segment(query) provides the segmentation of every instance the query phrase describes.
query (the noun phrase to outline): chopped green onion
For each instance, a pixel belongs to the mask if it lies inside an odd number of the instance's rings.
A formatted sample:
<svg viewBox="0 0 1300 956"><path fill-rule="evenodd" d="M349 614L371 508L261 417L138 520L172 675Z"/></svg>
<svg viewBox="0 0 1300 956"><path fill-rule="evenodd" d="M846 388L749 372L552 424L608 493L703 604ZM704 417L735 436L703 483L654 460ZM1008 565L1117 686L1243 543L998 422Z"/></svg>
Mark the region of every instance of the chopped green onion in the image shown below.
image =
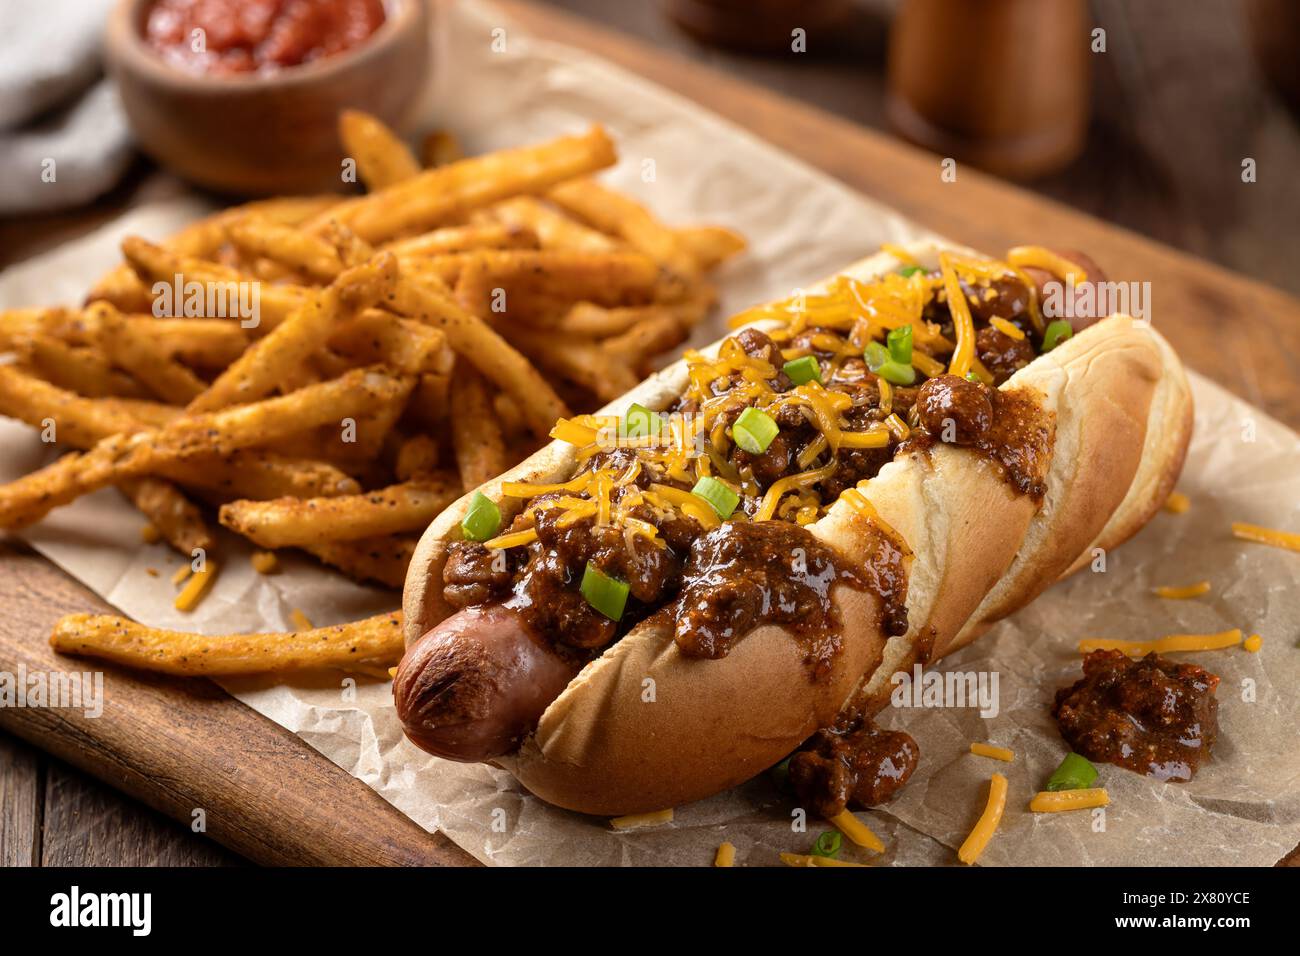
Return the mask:
<svg viewBox="0 0 1300 956"><path fill-rule="evenodd" d="M965 378L968 381L979 384L981 380L976 372L972 369L966 373Z"/></svg>
<svg viewBox="0 0 1300 956"><path fill-rule="evenodd" d="M1073 330L1069 320L1054 320L1048 324L1044 332L1041 352L1046 353L1053 349L1063 341L1073 336Z"/></svg>
<svg viewBox="0 0 1300 956"><path fill-rule="evenodd" d="M910 265L902 267L898 270L898 274L906 278L910 278L913 274L922 273L925 271L923 266L917 265Z"/></svg>
<svg viewBox="0 0 1300 956"><path fill-rule="evenodd" d="M733 438L738 446L751 454L760 454L765 451L779 432L779 426L770 415L754 407L747 407L732 425Z"/></svg>
<svg viewBox="0 0 1300 956"><path fill-rule="evenodd" d="M912 385L916 379L916 372L912 365L895 361L886 347L880 343L872 341L864 348L864 358L870 371L894 385Z"/></svg>
<svg viewBox="0 0 1300 956"><path fill-rule="evenodd" d="M634 403L628 409L624 417L625 437L632 438L658 435L663 427L663 421L659 415L641 404Z"/></svg>
<svg viewBox="0 0 1300 956"><path fill-rule="evenodd" d="M1072 752L1066 756L1060 765L1049 778L1045 789L1052 792L1090 788L1099 776L1097 770L1088 760L1076 753Z"/></svg>
<svg viewBox="0 0 1300 956"><path fill-rule="evenodd" d="M782 370L795 385L801 385L814 380L821 383L820 365L815 356L808 355L786 362Z"/></svg>
<svg viewBox="0 0 1300 956"><path fill-rule="evenodd" d="M626 582L605 574L589 561L586 566L580 588L582 595L593 608L613 621L619 621L623 614L629 591L629 586Z"/></svg>
<svg viewBox="0 0 1300 956"><path fill-rule="evenodd" d="M467 540L479 542L486 541L494 537L500 528L501 518L499 506L481 492L475 493L471 500L469 507L461 523L462 536Z"/></svg>
<svg viewBox="0 0 1300 956"><path fill-rule="evenodd" d="M890 356L895 362L905 365L910 365L912 360L913 334L913 329L911 325L907 325L891 330L887 336L887 345Z"/></svg>
<svg viewBox="0 0 1300 956"><path fill-rule="evenodd" d="M817 838L810 853L815 856L833 858L837 858L842 846L842 835L837 831L824 831Z"/></svg>
<svg viewBox="0 0 1300 956"><path fill-rule="evenodd" d="M740 498L737 493L721 481L710 476L704 476L699 479L693 488L691 493L707 502L721 519L725 520L733 514L739 502Z"/></svg>

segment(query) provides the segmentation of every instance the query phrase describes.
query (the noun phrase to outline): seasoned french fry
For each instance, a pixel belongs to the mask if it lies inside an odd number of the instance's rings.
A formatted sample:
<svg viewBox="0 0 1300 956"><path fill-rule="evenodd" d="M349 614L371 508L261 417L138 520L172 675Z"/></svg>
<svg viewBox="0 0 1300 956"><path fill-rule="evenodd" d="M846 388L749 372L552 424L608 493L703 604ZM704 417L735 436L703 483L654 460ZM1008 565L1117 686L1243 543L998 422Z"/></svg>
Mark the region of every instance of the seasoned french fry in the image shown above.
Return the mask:
<svg viewBox="0 0 1300 956"><path fill-rule="evenodd" d="M600 344L601 349L616 360L636 369L641 363L681 343L686 338L687 332L675 315L667 314L643 321L622 334L606 340Z"/></svg>
<svg viewBox="0 0 1300 956"><path fill-rule="evenodd" d="M200 510L173 485L157 478L139 478L120 482L118 486L157 530L165 541L181 554L190 557L196 549L213 550L215 539Z"/></svg>
<svg viewBox="0 0 1300 956"><path fill-rule="evenodd" d="M187 409L190 413L210 411L237 403L255 400L272 392L290 370L303 364L310 355L324 344L345 309L366 307L390 291L397 274L396 258L388 253L382 253L370 262L346 271L327 289L310 297L300 309L248 349L218 377L207 390L190 402Z"/></svg>
<svg viewBox="0 0 1300 956"><path fill-rule="evenodd" d="M344 268L337 249L329 242L320 237L295 228L252 216L232 219L226 226L227 234L236 247L249 256L264 257L291 270L305 274L314 280L329 282Z"/></svg>
<svg viewBox="0 0 1300 956"><path fill-rule="evenodd" d="M56 386L12 365L2 365L0 369L0 414L17 419L44 431L52 422L54 442L58 445L85 449L112 435L140 430L143 426L132 407L120 400L87 398ZM168 409L175 416L180 411Z"/></svg>
<svg viewBox="0 0 1300 956"><path fill-rule="evenodd" d="M595 126L583 135L561 137L541 145L502 150L422 172L413 178L339 205L314 221L317 228L330 219L338 220L368 242L375 243L446 224L450 218L518 194L538 193L560 182L612 165L617 157L612 143L601 127Z"/></svg>
<svg viewBox="0 0 1300 956"><path fill-rule="evenodd" d="M330 348L360 364L382 363L402 373L416 375L431 370L446 347L446 336L442 331L415 320L403 318L379 309L369 309L336 325L329 339Z"/></svg>
<svg viewBox="0 0 1300 956"><path fill-rule="evenodd" d="M402 613L393 612L352 623L318 628L301 632L212 636L153 629L119 616L79 614L65 616L56 625L49 641L58 653L85 656L158 672L183 676L228 676L333 668L355 671L359 666L394 663L403 655Z"/></svg>
<svg viewBox="0 0 1300 956"><path fill-rule="evenodd" d="M335 541L308 546L303 549L324 563L337 569L354 580L361 582L374 581L392 588L402 588L418 538L406 536L388 536L354 541Z"/></svg>
<svg viewBox="0 0 1300 956"><path fill-rule="evenodd" d="M309 498L360 493L357 481L335 466L323 461L295 459L256 449L245 449L223 456L200 456L162 461L157 464L157 473L184 486L209 491L226 500L233 498L264 500L285 496Z"/></svg>
<svg viewBox="0 0 1300 956"><path fill-rule="evenodd" d="M220 319L196 318L156 318L146 315L125 315L124 320L135 335L153 337L166 354L179 360L192 367L204 369L221 369L237 359L249 345L250 337L238 324Z"/></svg>
<svg viewBox="0 0 1300 956"><path fill-rule="evenodd" d="M519 196L494 205L476 214L510 226L528 229L537 236L543 248L591 252L609 252L617 248L618 244L606 234L591 228L564 214L552 206L533 196Z"/></svg>
<svg viewBox="0 0 1300 956"><path fill-rule="evenodd" d="M561 342L548 333L525 329L514 329L511 336L522 350L544 368L580 386L595 395L602 403L611 401L635 386L640 379L627 364L616 361L596 343L569 340Z"/></svg>
<svg viewBox="0 0 1300 956"><path fill-rule="evenodd" d="M472 367L465 369L463 360L457 363L456 377L457 387L451 392L451 420L452 442L461 482L466 489L475 488L504 471L507 465L506 450L500 425L493 415L490 395L486 383Z"/></svg>
<svg viewBox="0 0 1300 956"><path fill-rule="evenodd" d="M432 257L486 249L535 249L540 247L538 235L530 229L516 227L495 222L462 226L454 226L437 229L416 236L387 243L383 248L403 258Z"/></svg>
<svg viewBox="0 0 1300 956"><path fill-rule="evenodd" d="M357 495L315 499L282 498L269 501L237 501L224 505L219 512L221 524L251 540L260 547L272 549L283 547L318 545L334 541L349 541L423 529L438 514L462 493L460 481L452 474L445 472L424 478Z"/></svg>
<svg viewBox="0 0 1300 956"><path fill-rule="evenodd" d="M378 190L412 178L422 171L420 163L406 145L379 119L369 114L354 110L344 110L339 117L339 135L346 155L355 160L357 172L364 184L371 190Z"/></svg>
<svg viewBox="0 0 1300 956"><path fill-rule="evenodd" d="M108 357L98 349L72 346L47 334L35 334L19 343L16 351L23 363L49 382L91 398L112 396L143 397L148 393L132 377L113 367Z"/></svg>
<svg viewBox="0 0 1300 956"><path fill-rule="evenodd" d="M267 283L233 269L207 261L178 255L164 248L135 237L129 237L122 242L123 255L148 287L148 302L132 311L152 312L154 303L153 287L156 282L173 289L178 281L183 288L190 283L196 283L205 293L200 314L192 314L188 308L183 312L173 309L177 317L237 318L229 304L251 297L252 286L244 287L242 283L256 283L258 299L258 324L253 333L262 334L272 330L300 308L311 291L298 286ZM209 294L216 301L225 305L217 311L228 314L207 315L206 300Z"/></svg>
<svg viewBox="0 0 1300 956"><path fill-rule="evenodd" d="M746 241L739 233L721 226L706 225L680 228L675 231L679 242L695 260L700 269L707 271L712 269L746 249Z"/></svg>
<svg viewBox="0 0 1300 956"><path fill-rule="evenodd" d="M357 369L337 379L282 396L210 413L183 416L162 429L107 437L84 454L74 453L0 488L0 528L17 528L36 521L53 509L110 484L158 471L164 464L179 458L223 456L242 448L278 442L312 427L366 414L392 400L405 383L378 368Z"/></svg>
<svg viewBox="0 0 1300 956"><path fill-rule="evenodd" d="M399 312L422 320L443 330L452 347L498 387L516 397L533 433L539 437L546 436L558 418L568 416L568 408L546 381L526 359L480 319L463 309L449 296L429 284L404 277L398 280L394 306Z"/></svg>
<svg viewBox="0 0 1300 956"><path fill-rule="evenodd" d="M619 237L660 264L683 276L692 277L697 276L701 268L675 230L663 224L637 202L590 179L582 178L562 183L549 191L546 196L565 210L602 231Z"/></svg>
<svg viewBox="0 0 1300 956"><path fill-rule="evenodd" d="M420 433L404 439L398 449L394 465L394 471L398 479L403 482L433 473L437 469L440 455L437 442L428 434Z"/></svg>
<svg viewBox="0 0 1300 956"><path fill-rule="evenodd" d="M455 295L462 306L477 315L488 317L499 314L511 321L537 322L548 319L554 321L564 314L575 298L610 306L643 303L651 298L659 276L658 265L647 256L633 252L590 252L513 250L467 253L456 282Z"/></svg>
<svg viewBox="0 0 1300 956"><path fill-rule="evenodd" d="M136 324L128 323L119 311L109 303L95 303L86 310L93 314L101 330L101 344L115 364L128 371L161 399L172 404L185 404L203 392L207 386L193 371L171 356L161 341Z"/></svg>
<svg viewBox="0 0 1300 956"><path fill-rule="evenodd" d="M588 338L604 338L620 334L627 331L639 323L672 314L669 306L655 305L608 308L589 302L576 302L556 323L555 330L577 337Z"/></svg>
<svg viewBox="0 0 1300 956"><path fill-rule="evenodd" d="M458 139L451 132L444 130L434 130L424 136L421 143L421 157L425 166L433 168L447 165L463 158L464 154Z"/></svg>

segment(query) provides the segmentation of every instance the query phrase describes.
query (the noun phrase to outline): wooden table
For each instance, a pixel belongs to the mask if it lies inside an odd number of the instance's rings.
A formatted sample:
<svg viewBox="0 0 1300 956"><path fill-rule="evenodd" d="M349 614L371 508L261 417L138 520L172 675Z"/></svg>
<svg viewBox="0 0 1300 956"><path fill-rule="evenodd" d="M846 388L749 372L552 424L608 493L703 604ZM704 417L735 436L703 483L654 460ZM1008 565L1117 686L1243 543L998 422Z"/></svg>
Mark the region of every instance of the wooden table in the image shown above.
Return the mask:
<svg viewBox="0 0 1300 956"><path fill-rule="evenodd" d="M106 713L96 721L68 711L0 709L0 863L223 864L240 860L211 841L261 863L467 863L469 858L441 836L430 836L293 735L249 710L210 683L141 676L106 667ZM954 184L939 183L937 159L845 121L551 9L510 0L501 5L530 32L586 48L693 99L952 239L994 251L1025 240L1086 249L1118 279L1145 278L1154 283L1156 320L1191 365L1293 425L1300 426L1296 358L1300 353L1300 302L1275 289L964 169ZM59 669L44 640L61 613L105 609L102 601L20 544L0 545L0 670ZM156 174L81 214L0 227L8 253L27 237L27 255L59 237L90 228L142 194L172 188ZM82 771L138 798L153 810L120 799L82 775ZM204 810L207 839L190 833L195 809Z"/></svg>

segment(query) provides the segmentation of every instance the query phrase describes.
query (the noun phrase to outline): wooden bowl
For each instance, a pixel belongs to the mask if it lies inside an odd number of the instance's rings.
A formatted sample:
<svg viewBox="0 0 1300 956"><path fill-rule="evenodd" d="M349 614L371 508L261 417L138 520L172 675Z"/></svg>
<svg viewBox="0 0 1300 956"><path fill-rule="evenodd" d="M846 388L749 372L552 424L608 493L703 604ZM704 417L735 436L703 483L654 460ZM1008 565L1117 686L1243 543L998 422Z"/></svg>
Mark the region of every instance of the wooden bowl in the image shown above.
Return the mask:
<svg viewBox="0 0 1300 956"><path fill-rule="evenodd" d="M330 191L340 189L343 152L337 133L338 113L347 107L368 111L400 131L407 125L429 73L429 14L426 0L385 0L386 20L364 43L331 57L265 75L210 76L187 73L166 63L144 42L143 27L151 0L121 0L108 19L104 54L140 148L160 163L196 184L225 193L252 195Z"/></svg>

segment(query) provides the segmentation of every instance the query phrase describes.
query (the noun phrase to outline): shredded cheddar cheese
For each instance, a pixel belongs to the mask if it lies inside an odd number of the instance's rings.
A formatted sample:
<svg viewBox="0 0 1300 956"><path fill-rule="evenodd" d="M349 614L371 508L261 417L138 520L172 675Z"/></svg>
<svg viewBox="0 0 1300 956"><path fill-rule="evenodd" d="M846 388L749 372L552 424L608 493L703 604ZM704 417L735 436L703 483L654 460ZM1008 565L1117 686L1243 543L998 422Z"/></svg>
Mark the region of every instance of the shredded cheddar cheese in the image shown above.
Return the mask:
<svg viewBox="0 0 1300 956"><path fill-rule="evenodd" d="M973 742L970 745L970 752L975 755L989 758L1005 762L1012 762L1014 758L1014 752L1007 748L1000 747L985 743Z"/></svg>
<svg viewBox="0 0 1300 956"><path fill-rule="evenodd" d="M147 522L141 528L141 541L146 544L153 544L159 542L162 537L161 531L152 522Z"/></svg>
<svg viewBox="0 0 1300 956"><path fill-rule="evenodd" d="M1072 277L1075 283L1086 281L1087 273L1081 266L1051 251L1039 246L1020 246L1008 251L1007 260L1011 265L1020 268L1039 268L1062 280Z"/></svg>
<svg viewBox="0 0 1300 956"><path fill-rule="evenodd" d="M1107 791L1103 788L1056 791L1045 791L1037 793L1031 800L1028 807L1030 811L1038 813L1053 813L1107 806L1109 802Z"/></svg>
<svg viewBox="0 0 1300 956"><path fill-rule="evenodd" d="M975 332L971 312L950 257L944 252L940 257L940 268L948 304L953 320L956 337L956 347L948 368L950 374L963 377L971 370L973 361L976 361L975 350Z"/></svg>
<svg viewBox="0 0 1300 956"><path fill-rule="evenodd" d="M641 814L636 814L613 818L610 822L612 827L617 830L624 830L658 826L668 823L673 820L674 812L672 808Z"/></svg>
<svg viewBox="0 0 1300 956"><path fill-rule="evenodd" d="M193 571L191 563L186 563L177 569L173 575L171 580L174 585L179 586L192 574Z"/></svg>
<svg viewBox="0 0 1300 956"><path fill-rule="evenodd" d="M1170 493L1163 506L1166 511L1176 514L1181 514L1185 513L1189 510L1191 503L1190 499L1186 494L1176 491Z"/></svg>
<svg viewBox="0 0 1300 956"><path fill-rule="evenodd" d="M251 555L250 562L256 572L265 575L276 574L279 570L278 559L274 552L266 551L256 551Z"/></svg>
<svg viewBox="0 0 1300 956"><path fill-rule="evenodd" d="M290 614L290 620L295 631L305 631L313 629L313 624L300 609L294 608Z"/></svg>
<svg viewBox="0 0 1300 956"><path fill-rule="evenodd" d="M724 842L718 846L715 856L714 865L716 867L730 868L734 866L735 856L735 849L734 845L728 842Z"/></svg>
<svg viewBox="0 0 1300 956"><path fill-rule="evenodd" d="M1201 581L1194 584L1183 586L1162 586L1153 588L1153 593L1159 597L1169 599L1188 599L1204 595L1212 589L1209 581Z"/></svg>
<svg viewBox="0 0 1300 956"><path fill-rule="evenodd" d="M848 810L845 810L828 820L853 843L879 853L885 852L885 846L878 836Z"/></svg>
<svg viewBox="0 0 1300 956"><path fill-rule="evenodd" d="M991 776L988 798L985 809L970 834L958 850L958 859L969 865L976 862L993 836L1001 820L1005 807L1008 785L1006 777L999 773L995 773Z"/></svg>
<svg viewBox="0 0 1300 956"><path fill-rule="evenodd" d="M990 325L1010 338L1017 341L1023 341L1026 337L1023 331L1008 320L999 316L995 316L989 320Z"/></svg>
<svg viewBox="0 0 1300 956"><path fill-rule="evenodd" d="M1258 634L1251 634L1243 643L1243 647L1247 652L1256 653L1262 648L1262 637Z"/></svg>
<svg viewBox="0 0 1300 956"><path fill-rule="evenodd" d="M202 570L193 573L189 578L184 587L175 599L174 606L177 610L186 611L192 611L198 604L211 584L217 572L217 563L209 559Z"/></svg>
<svg viewBox="0 0 1300 956"><path fill-rule="evenodd" d="M497 536L484 543L488 549L506 549L529 544L537 539L537 533L535 528L530 528L522 531Z"/></svg>
<svg viewBox="0 0 1300 956"><path fill-rule="evenodd" d="M1148 641L1130 641L1095 638L1080 641L1078 647L1080 653L1087 653L1094 650L1120 650L1131 656L1143 656L1151 652L1162 653L1213 650L1236 646L1242 642L1242 632L1238 627L1224 632L1204 635L1179 634Z"/></svg>
<svg viewBox="0 0 1300 956"><path fill-rule="evenodd" d="M1300 533L1287 532L1242 522L1233 522L1232 531L1237 538L1300 552Z"/></svg>

